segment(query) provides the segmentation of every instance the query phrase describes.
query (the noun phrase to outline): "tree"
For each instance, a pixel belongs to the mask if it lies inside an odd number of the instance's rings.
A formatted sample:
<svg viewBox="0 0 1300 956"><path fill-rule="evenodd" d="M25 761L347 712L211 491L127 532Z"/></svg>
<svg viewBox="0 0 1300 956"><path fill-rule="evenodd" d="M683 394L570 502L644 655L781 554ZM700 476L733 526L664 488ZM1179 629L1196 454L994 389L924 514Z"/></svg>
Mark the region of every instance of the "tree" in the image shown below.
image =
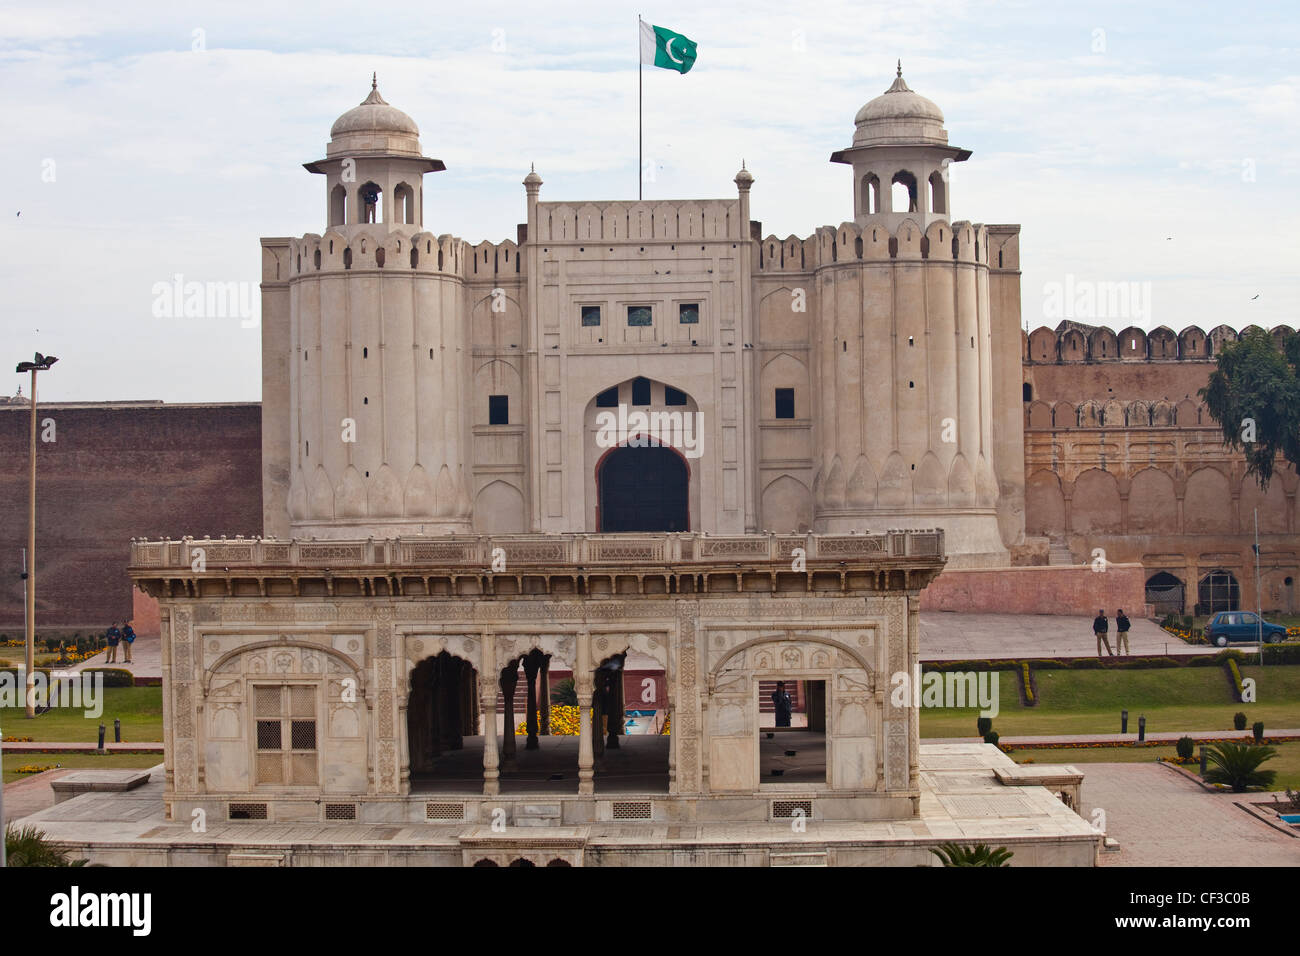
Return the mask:
<svg viewBox="0 0 1300 956"><path fill-rule="evenodd" d="M1207 748L1207 758L1214 766L1208 767L1204 775L1204 780L1209 783L1224 784L1230 786L1233 792L1242 793L1252 786L1265 787L1271 786L1276 776L1276 771L1258 769L1262 763L1276 756L1277 751L1273 747L1225 743Z"/></svg>
<svg viewBox="0 0 1300 956"><path fill-rule="evenodd" d="M1236 342L1225 345L1219 353L1216 368L1211 374L1207 386L1198 391L1212 417L1221 427L1225 444L1234 450L1244 450L1248 474L1256 477L1262 489L1267 490L1278 454L1300 469L1300 334L1288 333L1283 340L1283 351L1279 353L1268 333L1255 329Z"/></svg>
<svg viewBox="0 0 1300 956"><path fill-rule="evenodd" d="M87 859L68 860L68 851L49 842L42 831L33 826L19 828L11 824L6 827L5 835L7 862L8 867L78 867L87 865Z"/></svg>

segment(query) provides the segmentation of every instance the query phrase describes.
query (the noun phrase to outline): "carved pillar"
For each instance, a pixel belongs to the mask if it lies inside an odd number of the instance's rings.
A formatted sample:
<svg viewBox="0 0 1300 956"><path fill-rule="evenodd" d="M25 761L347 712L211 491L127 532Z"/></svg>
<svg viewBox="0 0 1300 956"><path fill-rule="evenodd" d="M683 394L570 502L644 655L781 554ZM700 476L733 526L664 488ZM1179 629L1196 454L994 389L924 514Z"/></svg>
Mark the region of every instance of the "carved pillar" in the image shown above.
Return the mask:
<svg viewBox="0 0 1300 956"><path fill-rule="evenodd" d="M504 770L516 770L516 751L514 701L518 675L518 659L512 659L500 672L500 687L503 698L504 712L504 726L501 766Z"/></svg>
<svg viewBox="0 0 1300 956"><path fill-rule="evenodd" d="M482 708L483 762L483 792L485 796L494 796L500 793L499 772L499 761L496 721L498 682L495 660L494 636L489 631L481 636L481 653L479 681L479 695Z"/></svg>
<svg viewBox="0 0 1300 956"><path fill-rule="evenodd" d="M584 630L577 635L577 644L575 658L574 680L579 710L579 794L594 794L593 721L593 681L590 665L589 635Z"/></svg>
<svg viewBox="0 0 1300 956"><path fill-rule="evenodd" d="M540 665L540 654L533 650L523 660L526 683L527 699L527 707L526 724L527 736L525 750L539 750L539 743L537 738L538 730L537 700L536 683Z"/></svg>
<svg viewBox="0 0 1300 956"><path fill-rule="evenodd" d="M549 720L550 703L549 670L550 655L544 655L540 664L539 705L540 712L539 721L539 733L543 735L550 735Z"/></svg>

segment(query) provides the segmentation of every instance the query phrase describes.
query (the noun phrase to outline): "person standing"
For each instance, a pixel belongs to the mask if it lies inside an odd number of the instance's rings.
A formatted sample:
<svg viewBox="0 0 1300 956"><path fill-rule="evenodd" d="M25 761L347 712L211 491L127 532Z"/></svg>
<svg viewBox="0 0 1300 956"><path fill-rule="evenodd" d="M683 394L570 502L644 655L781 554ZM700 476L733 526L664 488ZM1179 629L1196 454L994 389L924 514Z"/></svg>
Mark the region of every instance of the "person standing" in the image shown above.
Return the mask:
<svg viewBox="0 0 1300 956"><path fill-rule="evenodd" d="M791 727L792 702L790 696L785 690L785 681L777 681L776 689L771 696L774 707L776 727Z"/></svg>
<svg viewBox="0 0 1300 956"><path fill-rule="evenodd" d="M118 646L121 639L121 633L117 627L117 623L115 620L106 633L108 648L106 663L115 663Z"/></svg>
<svg viewBox="0 0 1300 956"><path fill-rule="evenodd" d="M1098 616L1094 619L1093 626L1094 631L1097 641L1097 655L1099 659L1102 657L1102 647L1104 643L1108 655L1115 656L1108 641L1109 623L1103 609L1099 609Z"/></svg>
<svg viewBox="0 0 1300 956"><path fill-rule="evenodd" d="M1130 652L1128 635L1131 625L1129 618L1125 614L1121 607L1117 612L1116 622L1117 626L1117 637L1116 654L1122 656L1127 656Z"/></svg>
<svg viewBox="0 0 1300 956"><path fill-rule="evenodd" d="M122 631L122 644L125 656L124 663L132 663L132 646L136 635L129 621L127 622Z"/></svg>

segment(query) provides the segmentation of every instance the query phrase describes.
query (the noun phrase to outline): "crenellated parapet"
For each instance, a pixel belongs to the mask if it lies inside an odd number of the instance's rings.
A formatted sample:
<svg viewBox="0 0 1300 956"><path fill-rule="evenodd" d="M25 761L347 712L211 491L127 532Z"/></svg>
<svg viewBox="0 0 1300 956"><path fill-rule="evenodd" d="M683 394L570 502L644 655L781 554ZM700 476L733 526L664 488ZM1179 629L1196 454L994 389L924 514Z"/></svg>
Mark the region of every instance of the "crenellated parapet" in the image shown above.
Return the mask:
<svg viewBox="0 0 1300 956"><path fill-rule="evenodd" d="M417 232L408 236L378 227L370 228L362 226L343 230L329 229L323 235L309 234L289 240L290 280L309 278L316 274L381 270L385 273L413 273L434 276L464 278L473 271L470 247L465 241L448 234L437 236L429 232Z"/></svg>
<svg viewBox="0 0 1300 956"><path fill-rule="evenodd" d="M617 201L581 204L537 202L537 243L599 242L603 240L692 241L748 238L748 224L741 221L739 200L686 201L648 202Z"/></svg>
<svg viewBox="0 0 1300 956"><path fill-rule="evenodd" d="M1226 325L1217 326L1207 333L1198 326L1190 325L1177 332L1164 325L1148 331L1133 326L1125 328L1117 333L1108 327L1065 321L1054 329L1040 327L1022 336L1022 359L1027 365L1109 362L1213 361L1223 346L1236 341L1258 326L1247 326L1239 332ZM1285 336L1297 330L1285 325L1279 325L1268 331L1276 346L1280 351Z"/></svg>
<svg viewBox="0 0 1300 956"><path fill-rule="evenodd" d="M935 221L924 232L916 221L905 219L893 231L881 224L845 222L837 226L818 227L812 235L803 239L792 235L783 239L770 235L757 243L756 273L776 273L807 272L837 264L859 262L887 262L891 260L952 262L990 266L988 227L980 223Z"/></svg>

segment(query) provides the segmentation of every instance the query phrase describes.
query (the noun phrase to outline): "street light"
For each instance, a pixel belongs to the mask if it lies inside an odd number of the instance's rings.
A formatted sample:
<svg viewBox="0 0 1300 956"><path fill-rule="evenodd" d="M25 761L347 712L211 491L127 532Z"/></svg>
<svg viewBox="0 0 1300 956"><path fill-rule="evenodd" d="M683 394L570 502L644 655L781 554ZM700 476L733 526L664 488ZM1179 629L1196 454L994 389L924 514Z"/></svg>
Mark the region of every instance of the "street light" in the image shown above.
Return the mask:
<svg viewBox="0 0 1300 956"><path fill-rule="evenodd" d="M36 522L35 518L36 498L36 447L37 425L36 404L38 371L47 371L59 359L36 352L32 362L20 362L16 368L16 373L31 372L30 402L31 406L30 440L29 507L28 539L25 595L26 599L25 616L25 701L27 718L35 718L34 669L34 622L35 612L34 589Z"/></svg>

